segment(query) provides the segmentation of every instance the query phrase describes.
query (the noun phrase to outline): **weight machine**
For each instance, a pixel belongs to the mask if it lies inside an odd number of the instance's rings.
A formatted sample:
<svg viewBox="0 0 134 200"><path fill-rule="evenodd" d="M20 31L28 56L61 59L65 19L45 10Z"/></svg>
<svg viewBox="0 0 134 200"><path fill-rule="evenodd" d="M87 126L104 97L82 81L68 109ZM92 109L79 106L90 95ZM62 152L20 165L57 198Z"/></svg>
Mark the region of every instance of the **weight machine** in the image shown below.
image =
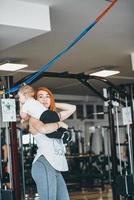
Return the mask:
<svg viewBox="0 0 134 200"><path fill-rule="evenodd" d="M118 86L118 91L111 87L108 91L107 96L109 99L108 108L109 122L110 132L111 152L112 160L113 184L112 182L113 189L114 199L117 200L122 198L123 197L126 199L133 199L134 193L134 189L133 191L134 185L134 144L134 109L133 105L134 99L134 85L132 84L128 84L126 85L122 85ZM125 131L126 137L124 141L123 143L121 139L123 132L121 132L121 128L122 126ZM121 148L123 146L125 146L126 150L126 154L124 159L123 155L124 156Z"/></svg>

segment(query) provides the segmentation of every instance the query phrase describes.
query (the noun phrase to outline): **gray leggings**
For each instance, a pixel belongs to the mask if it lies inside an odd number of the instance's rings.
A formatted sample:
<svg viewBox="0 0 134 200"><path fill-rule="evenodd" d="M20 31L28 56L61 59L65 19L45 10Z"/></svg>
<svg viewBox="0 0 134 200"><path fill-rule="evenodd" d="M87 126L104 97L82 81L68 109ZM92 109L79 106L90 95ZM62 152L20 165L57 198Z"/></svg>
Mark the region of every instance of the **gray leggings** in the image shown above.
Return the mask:
<svg viewBox="0 0 134 200"><path fill-rule="evenodd" d="M54 169L46 159L44 156L40 156L36 162L32 164L32 176L36 184L40 200L69 200L69 197L66 185L62 175L61 172L58 171Z"/></svg>

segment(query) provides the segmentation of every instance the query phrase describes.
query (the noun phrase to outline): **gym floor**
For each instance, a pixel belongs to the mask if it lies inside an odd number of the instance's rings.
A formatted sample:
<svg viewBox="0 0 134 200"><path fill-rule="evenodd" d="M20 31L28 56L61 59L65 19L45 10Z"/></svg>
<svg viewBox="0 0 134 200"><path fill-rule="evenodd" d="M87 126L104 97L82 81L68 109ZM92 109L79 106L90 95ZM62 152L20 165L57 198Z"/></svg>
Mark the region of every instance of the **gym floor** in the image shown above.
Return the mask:
<svg viewBox="0 0 134 200"><path fill-rule="evenodd" d="M112 196L112 192L111 189L107 189L109 190L106 190L102 192L101 190L91 191L85 192L87 191L82 192L78 192L70 193L70 200L113 200Z"/></svg>
<svg viewBox="0 0 134 200"><path fill-rule="evenodd" d="M99 188L93 189L88 191L84 191L84 190L80 192L71 192L70 195L70 200L113 200L112 195L112 191L110 187L106 187L104 191L103 191ZM27 200L39 200L38 195L36 196L38 197L32 197L32 195L30 195L26 198L24 199Z"/></svg>

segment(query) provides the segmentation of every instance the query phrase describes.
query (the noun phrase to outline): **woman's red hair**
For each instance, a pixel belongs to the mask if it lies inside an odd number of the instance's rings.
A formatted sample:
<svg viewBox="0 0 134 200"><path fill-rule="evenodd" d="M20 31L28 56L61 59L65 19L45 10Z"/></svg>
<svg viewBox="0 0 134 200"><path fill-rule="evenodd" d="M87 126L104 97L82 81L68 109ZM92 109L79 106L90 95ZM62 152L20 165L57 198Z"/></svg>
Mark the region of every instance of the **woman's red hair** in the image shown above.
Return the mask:
<svg viewBox="0 0 134 200"><path fill-rule="evenodd" d="M44 87L40 87L36 90L35 91L35 96L34 94L36 100L37 98L38 92L42 90L43 91L47 92L49 94L50 98L50 110L55 111L56 110L55 103L54 95L52 93L48 88Z"/></svg>

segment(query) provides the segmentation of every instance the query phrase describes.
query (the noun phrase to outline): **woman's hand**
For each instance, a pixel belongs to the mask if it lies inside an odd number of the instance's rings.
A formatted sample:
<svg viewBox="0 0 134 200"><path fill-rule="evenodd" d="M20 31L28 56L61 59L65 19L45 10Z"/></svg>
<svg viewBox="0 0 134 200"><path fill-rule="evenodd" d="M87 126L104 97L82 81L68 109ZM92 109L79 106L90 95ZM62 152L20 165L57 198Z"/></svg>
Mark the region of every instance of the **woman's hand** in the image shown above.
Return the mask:
<svg viewBox="0 0 134 200"><path fill-rule="evenodd" d="M68 129L68 125L65 123L61 121L58 122L59 128L62 127L66 129Z"/></svg>

